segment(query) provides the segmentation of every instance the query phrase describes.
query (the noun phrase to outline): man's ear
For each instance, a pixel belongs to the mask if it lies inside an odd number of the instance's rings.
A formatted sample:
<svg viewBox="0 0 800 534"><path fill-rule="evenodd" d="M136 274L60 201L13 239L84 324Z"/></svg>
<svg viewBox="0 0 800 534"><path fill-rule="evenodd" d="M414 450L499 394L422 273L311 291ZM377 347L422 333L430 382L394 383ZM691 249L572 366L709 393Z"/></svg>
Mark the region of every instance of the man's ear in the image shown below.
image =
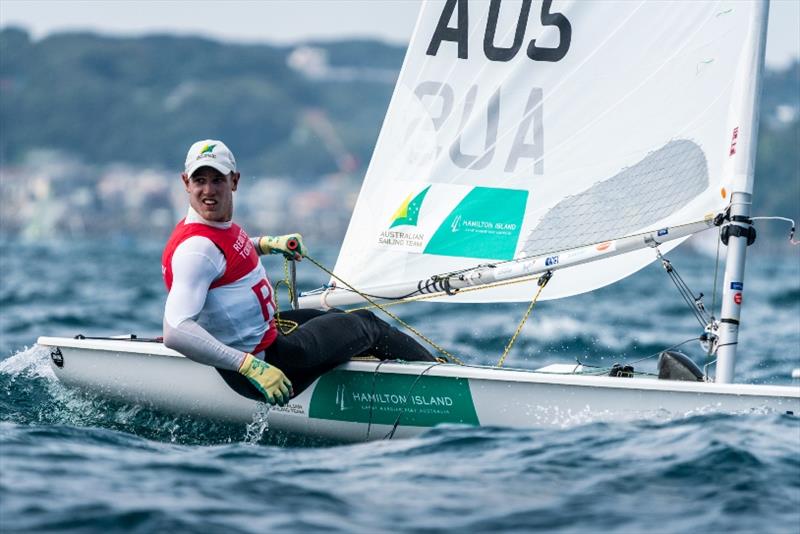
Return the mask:
<svg viewBox="0 0 800 534"><path fill-rule="evenodd" d="M240 177L240 173L238 172L233 172L231 175L232 184L231 189L232 191L236 191L238 186L238 182Z"/></svg>
<svg viewBox="0 0 800 534"><path fill-rule="evenodd" d="M181 178L184 184L185 189L188 194L189 190L189 178L188 174L184 172L185 173L181 173Z"/></svg>

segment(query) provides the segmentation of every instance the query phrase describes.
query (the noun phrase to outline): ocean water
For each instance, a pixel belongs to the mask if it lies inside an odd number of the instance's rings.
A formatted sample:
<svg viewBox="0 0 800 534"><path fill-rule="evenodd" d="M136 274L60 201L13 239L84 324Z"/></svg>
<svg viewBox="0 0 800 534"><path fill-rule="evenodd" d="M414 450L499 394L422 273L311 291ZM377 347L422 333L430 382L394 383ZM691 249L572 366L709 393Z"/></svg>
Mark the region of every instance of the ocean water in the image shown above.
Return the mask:
<svg viewBox="0 0 800 534"><path fill-rule="evenodd" d="M121 241L47 244L0 242L0 532L260 532L273 531L414 532L465 531L654 532L800 532L800 418L783 414L691 414L664 420L572 423L556 429L436 427L416 438L351 445L326 443L271 431L263 424L231 425L112 402L67 388L57 382L49 366L48 353L34 344L38 335L159 335L164 295L159 266L160 244ZM700 334L698 326L660 267L651 266L622 282L587 295L539 304L505 365L530 368L557 361L581 361L603 366L635 360ZM794 385L790 370L800 367L800 247L769 251L755 244L748 259L738 375L744 382ZM495 363L526 305L414 305L401 310L404 317L468 362ZM688 284L711 304L714 258L685 250L669 256ZM311 287L325 278L305 261L298 272L302 286ZM702 364L702 351L694 341L681 348ZM267 264L273 280L281 276L281 262L273 257ZM331 266L336 252L323 249L318 258ZM637 369L654 370L654 358L636 364Z"/></svg>

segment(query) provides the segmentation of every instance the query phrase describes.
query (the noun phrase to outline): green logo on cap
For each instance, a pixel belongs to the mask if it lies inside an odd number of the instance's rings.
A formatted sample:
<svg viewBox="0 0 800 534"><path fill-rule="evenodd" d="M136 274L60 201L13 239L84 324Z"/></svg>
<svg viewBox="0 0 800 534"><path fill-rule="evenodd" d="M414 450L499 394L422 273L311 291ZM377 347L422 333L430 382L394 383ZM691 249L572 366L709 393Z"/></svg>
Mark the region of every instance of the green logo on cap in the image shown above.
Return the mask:
<svg viewBox="0 0 800 534"><path fill-rule="evenodd" d="M201 151L200 152L201 155L207 153L211 153L215 147L217 145L213 144L211 145L205 145Z"/></svg>

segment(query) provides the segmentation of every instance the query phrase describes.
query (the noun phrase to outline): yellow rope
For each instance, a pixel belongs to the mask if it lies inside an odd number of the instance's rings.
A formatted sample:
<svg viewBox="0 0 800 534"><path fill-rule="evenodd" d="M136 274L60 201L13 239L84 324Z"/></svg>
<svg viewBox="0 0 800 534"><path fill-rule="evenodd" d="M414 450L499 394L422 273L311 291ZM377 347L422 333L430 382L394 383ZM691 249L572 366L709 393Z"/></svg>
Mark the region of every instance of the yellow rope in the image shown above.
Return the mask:
<svg viewBox="0 0 800 534"><path fill-rule="evenodd" d="M502 367L507 356L514 344L524 325L531 314L546 282L540 285L527 310L517 327L515 332L505 348L495 367ZM464 288L459 290L459 293L469 293L467 292L493 288L526 282L542 278L538 275L533 275L527 277L475 287ZM436 293L403 299L383 304L384 307L413 302L426 300L442 296L445 292ZM347 310L348 313L353 311L375 309L378 305L371 305Z"/></svg>
<svg viewBox="0 0 800 534"><path fill-rule="evenodd" d="M297 322L280 318L279 294L278 289L281 284L286 286L289 297L289 301L292 302L293 298L292 286L290 282L288 258L284 257L284 279L278 281L275 285L275 315L276 325L284 335L288 335L294 331L300 325Z"/></svg>
<svg viewBox="0 0 800 534"><path fill-rule="evenodd" d="M283 281L287 288L290 303L294 301L294 289L291 282L290 278L289 269L289 259L284 255L284 277Z"/></svg>
<svg viewBox="0 0 800 534"><path fill-rule="evenodd" d="M299 324L295 321L288 320L286 319L276 318L276 324L281 331L283 335L288 335L298 328Z"/></svg>
<svg viewBox="0 0 800 534"><path fill-rule="evenodd" d="M327 274L339 281L372 305L382 311L397 322L423 340L442 354L452 361L462 365L466 365L464 362L442 347L383 306L379 304L363 293L359 291L311 257L306 255L305 258Z"/></svg>
<svg viewBox="0 0 800 534"><path fill-rule="evenodd" d="M382 305L377 303L368 296L355 288L311 257L304 256L313 264L333 278L338 280L369 303L370 306L349 310L349 312L366 309L377 308L430 345L450 360L461 365L468 365L395 314L385 308L391 305L439 297L444 292L412 298L401 299L395 302ZM529 306L504 350L496 366L501 367L519 335L524 325L530 316L545 286L551 277L553 272L549 271L543 275L527 277L511 281L500 282L479 287L466 288L459 291L465 292L519 283L539 278L539 287Z"/></svg>
<svg viewBox="0 0 800 534"><path fill-rule="evenodd" d="M552 275L549 270L541 279L540 277L539 287L526 312L517 327L515 332L509 341L495 367L502 367L507 356L515 342L523 327L532 312L541 293Z"/></svg>

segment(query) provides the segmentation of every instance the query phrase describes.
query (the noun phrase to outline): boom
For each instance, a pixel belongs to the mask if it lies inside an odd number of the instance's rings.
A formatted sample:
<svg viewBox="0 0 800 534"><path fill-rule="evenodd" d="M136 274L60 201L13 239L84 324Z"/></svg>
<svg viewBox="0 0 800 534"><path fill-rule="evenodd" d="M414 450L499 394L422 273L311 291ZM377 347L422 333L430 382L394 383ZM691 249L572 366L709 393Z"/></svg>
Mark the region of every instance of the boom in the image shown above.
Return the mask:
<svg viewBox="0 0 800 534"><path fill-rule="evenodd" d="M341 280L337 281L338 286L330 288L320 293L300 296L299 302L300 308L328 308L362 303L366 300L354 290L369 294L372 299L377 302L435 293L448 294L468 287L485 286L499 282L529 277L607 258L646 248L653 248L665 242L681 239L714 226L713 216L701 221L651 231L621 238L543 255L478 266L465 271L432 276L423 280L366 288L350 288Z"/></svg>

